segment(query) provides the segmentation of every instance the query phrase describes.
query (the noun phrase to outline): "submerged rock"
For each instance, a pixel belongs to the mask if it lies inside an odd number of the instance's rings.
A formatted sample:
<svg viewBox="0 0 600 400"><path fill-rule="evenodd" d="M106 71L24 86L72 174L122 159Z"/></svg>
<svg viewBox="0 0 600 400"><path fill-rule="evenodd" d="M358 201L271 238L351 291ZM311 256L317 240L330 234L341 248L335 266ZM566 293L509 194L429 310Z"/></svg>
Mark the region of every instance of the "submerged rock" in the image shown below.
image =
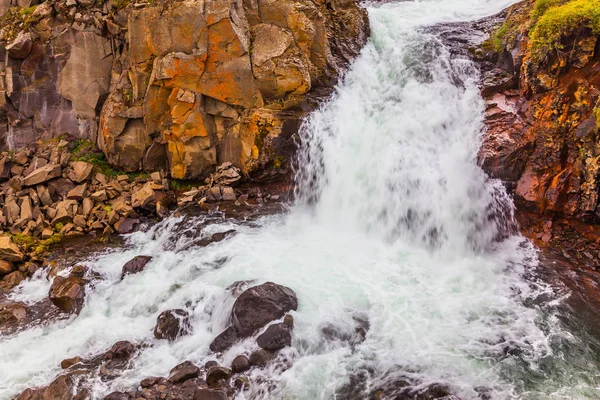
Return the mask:
<svg viewBox="0 0 600 400"><path fill-rule="evenodd" d="M131 260L124 265L122 269L122 274L121 279L123 279L126 275L131 274L135 274L141 272L145 267L153 258L150 256L136 256Z"/></svg>

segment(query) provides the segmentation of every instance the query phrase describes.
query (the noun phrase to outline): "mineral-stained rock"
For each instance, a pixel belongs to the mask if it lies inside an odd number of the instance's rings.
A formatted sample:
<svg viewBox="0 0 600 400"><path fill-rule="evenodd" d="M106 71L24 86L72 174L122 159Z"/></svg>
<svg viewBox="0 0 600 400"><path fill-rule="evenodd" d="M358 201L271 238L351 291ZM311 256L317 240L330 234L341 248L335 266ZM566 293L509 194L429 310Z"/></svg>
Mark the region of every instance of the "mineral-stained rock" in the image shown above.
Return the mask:
<svg viewBox="0 0 600 400"><path fill-rule="evenodd" d="M122 269L122 278L129 274L135 274L142 271L148 263L152 260L152 256L136 256L125 264Z"/></svg>
<svg viewBox="0 0 600 400"><path fill-rule="evenodd" d="M157 323L154 330L154 336L158 339L166 339L170 341L176 340L177 338L190 332L191 328L190 323L190 316L187 311L180 309L175 309L162 312L157 319Z"/></svg>
<svg viewBox="0 0 600 400"><path fill-rule="evenodd" d="M65 312L70 313L78 313L81 309L83 305L85 297L85 286L86 282L84 279L76 277L71 277L65 278L57 275L50 289L49 296L52 303Z"/></svg>

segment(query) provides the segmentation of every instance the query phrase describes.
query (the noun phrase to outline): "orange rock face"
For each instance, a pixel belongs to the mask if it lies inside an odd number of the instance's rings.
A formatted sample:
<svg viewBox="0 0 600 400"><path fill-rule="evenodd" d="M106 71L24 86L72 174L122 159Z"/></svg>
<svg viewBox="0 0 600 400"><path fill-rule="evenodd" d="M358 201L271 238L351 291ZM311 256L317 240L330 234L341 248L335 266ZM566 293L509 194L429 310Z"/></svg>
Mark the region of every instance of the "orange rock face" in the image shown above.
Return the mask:
<svg viewBox="0 0 600 400"><path fill-rule="evenodd" d="M526 26L500 57L498 64L504 66L504 72L513 75L512 85L494 90L484 90L487 107L486 122L488 129L480 154L483 166L490 175L514 183L516 204L531 211L579 218L588 223L600 223L598 172L600 155L598 110L600 105L600 53L597 49L598 37L588 29L575 29L562 38L563 50L550 52L542 61L531 60ZM519 11L520 4L515 12L530 12L527 7Z"/></svg>
<svg viewBox="0 0 600 400"><path fill-rule="evenodd" d="M271 164L278 157L286 156L277 147L295 133L290 129L309 109L297 107L305 102L310 90L336 78L339 71L360 49L368 34L368 23L365 12L352 1L333 1L330 9L316 0L201 1L197 0L152 6L141 9L128 9L125 44L114 62L110 95L102 108L98 142L110 162L129 171L165 169L175 178L186 179L200 178L209 173L219 164L229 161L247 174ZM278 138L283 132L287 139Z"/></svg>

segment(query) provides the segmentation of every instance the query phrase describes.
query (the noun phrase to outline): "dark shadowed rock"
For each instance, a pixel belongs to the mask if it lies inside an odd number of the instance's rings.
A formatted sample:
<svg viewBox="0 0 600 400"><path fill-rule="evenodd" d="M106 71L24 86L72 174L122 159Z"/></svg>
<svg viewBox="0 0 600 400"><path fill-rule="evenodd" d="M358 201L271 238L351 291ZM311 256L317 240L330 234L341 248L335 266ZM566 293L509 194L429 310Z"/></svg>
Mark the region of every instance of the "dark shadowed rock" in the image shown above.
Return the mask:
<svg viewBox="0 0 600 400"><path fill-rule="evenodd" d="M170 341L174 341L179 337L188 333L191 331L190 321L190 317L187 311L180 309L163 311L157 318L157 323L154 330L154 336L158 339L166 339Z"/></svg>
<svg viewBox="0 0 600 400"><path fill-rule="evenodd" d="M247 336L272 321L283 317L285 313L291 310L296 310L298 306L297 298L293 290L287 287L270 282L250 288L241 294L234 304L232 312L232 316L233 324L242 335Z"/></svg>
<svg viewBox="0 0 600 400"><path fill-rule="evenodd" d="M209 387L213 387L218 385L220 381L224 380L226 381L230 379L232 371L230 369L222 367L217 365L218 366L213 366L208 369L206 376L206 382Z"/></svg>
<svg viewBox="0 0 600 400"><path fill-rule="evenodd" d="M257 339L257 344L262 348L266 350L275 351L279 350L287 346L291 346L291 330L287 324L281 323L277 323L279 324L274 324L268 327L266 331L260 335Z"/></svg>
<svg viewBox="0 0 600 400"><path fill-rule="evenodd" d="M248 358L244 355L238 355L233 361L231 367L232 372L237 373L241 373L246 371L250 369L250 362Z"/></svg>
<svg viewBox="0 0 600 400"><path fill-rule="evenodd" d="M153 258L150 256L136 256L131 260L124 265L122 269L122 275L121 279L123 279L126 275L131 274L135 274L141 272L145 267Z"/></svg>
<svg viewBox="0 0 600 400"><path fill-rule="evenodd" d="M237 342L241 338L237 331L235 327L231 326L224 331L215 338L210 345L210 350L214 352L220 352L224 351L230 347Z"/></svg>
<svg viewBox="0 0 600 400"><path fill-rule="evenodd" d="M63 311L69 313L78 313L81 309L84 303L85 295L85 280L77 277L70 277L66 278L58 276L54 280L49 292L49 297L53 304Z"/></svg>
<svg viewBox="0 0 600 400"><path fill-rule="evenodd" d="M186 380L198 377L200 373L200 369L190 361L186 361L173 368L170 372L169 376L168 381L172 383L178 383L186 381Z"/></svg>

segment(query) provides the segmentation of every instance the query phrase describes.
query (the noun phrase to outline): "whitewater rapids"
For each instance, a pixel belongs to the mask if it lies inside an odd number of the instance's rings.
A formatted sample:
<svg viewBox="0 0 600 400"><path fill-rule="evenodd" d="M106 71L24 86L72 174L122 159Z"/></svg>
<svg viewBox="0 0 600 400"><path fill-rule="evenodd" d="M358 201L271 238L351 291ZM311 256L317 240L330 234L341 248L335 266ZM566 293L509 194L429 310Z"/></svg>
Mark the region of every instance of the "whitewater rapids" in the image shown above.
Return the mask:
<svg viewBox="0 0 600 400"><path fill-rule="evenodd" d="M10 337L0 337L0 398L8 399L28 387L47 384L60 373L60 361L66 357L93 355L106 350L119 339L150 343L134 361L134 366L109 385L98 380L93 383L93 393L98 399L114 390L129 390L148 376L164 376L178 363L190 360L200 365L216 357L207 349L212 339L226 327L234 299L225 288L240 280L272 281L290 287L298 294L299 310L292 313L295 321L293 345L279 354L290 366L253 372L269 378L276 388L267 392L258 383L238 396L244 399L348 399L350 379L362 376L368 389L385 388L398 379L410 380L416 390L434 384L443 385L461 399L527 399L600 398L596 386L563 362L553 346L556 337L572 338L558 327L551 312L535 300L542 295L552 299L550 287L535 278L536 252L530 243L515 233L511 203L500 183L489 180L477 165L476 157L483 126L483 103L477 87L478 71L468 59L454 59L435 34L423 29L440 23L475 20L509 7L513 0L427 0L392 3L369 8L372 36L329 102L311 116L303 125L297 175L297 199L288 213L265 217L253 222L171 218L144 232L130 234L126 248L101 254L87 261L87 266L104 276L88 294L81 315L43 327L35 327ZM155 340L152 332L158 313L171 308L187 308L193 316L193 333L172 343ZM349 334L355 329L357 316L370 322L365 342L352 346L341 340L326 340L321 330L326 326ZM20 286L13 298L33 304L47 295L49 283L42 274ZM192 234L201 225L203 236L232 229L238 233L230 239L202 248L188 247ZM120 280L121 266L137 254L155 257L143 272ZM257 349L253 339L243 341L217 359L227 367L237 354ZM541 363L548 363L560 373L560 378L545 373ZM359 390L353 398L368 398L368 394Z"/></svg>

